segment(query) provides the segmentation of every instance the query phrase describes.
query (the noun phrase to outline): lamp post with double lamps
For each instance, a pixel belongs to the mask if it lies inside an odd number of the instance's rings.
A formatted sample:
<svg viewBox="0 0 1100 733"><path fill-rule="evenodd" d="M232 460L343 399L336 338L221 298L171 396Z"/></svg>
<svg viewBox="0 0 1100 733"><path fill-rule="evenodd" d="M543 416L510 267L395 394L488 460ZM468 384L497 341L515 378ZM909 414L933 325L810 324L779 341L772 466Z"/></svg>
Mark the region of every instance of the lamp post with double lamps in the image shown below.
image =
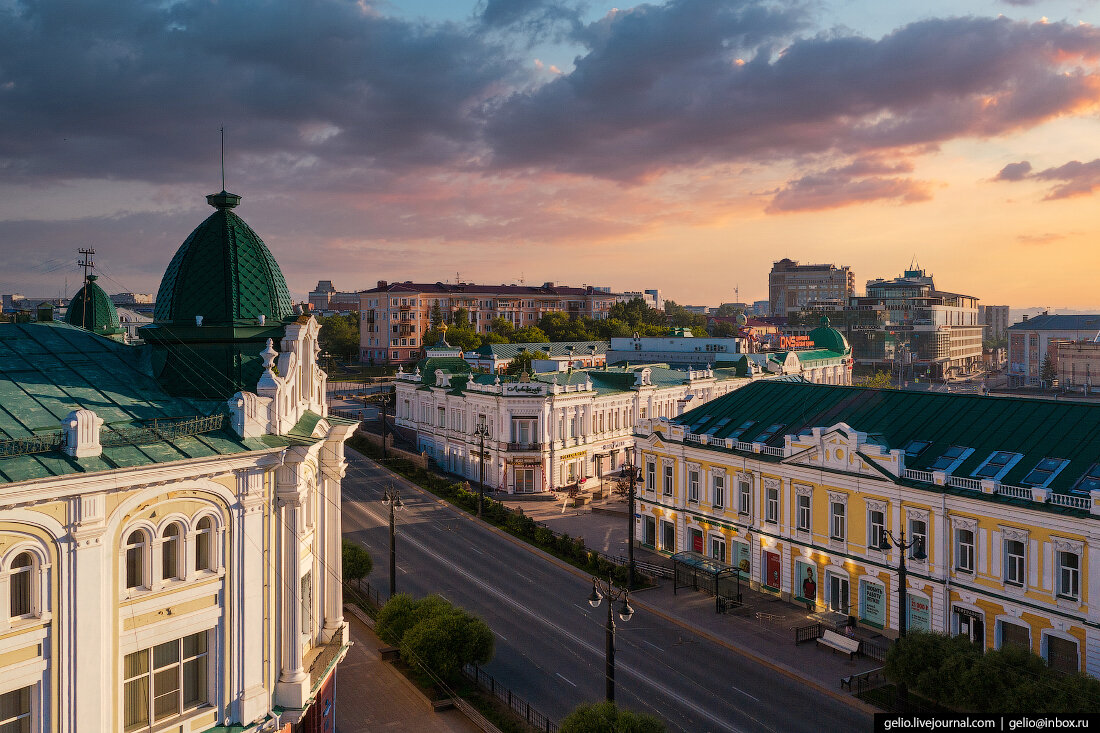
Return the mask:
<svg viewBox="0 0 1100 733"><path fill-rule="evenodd" d="M484 495L484 475L485 453L485 439L488 434L488 426L484 423L479 423L475 429L475 434L479 439L479 486L478 509L477 516L481 518L482 514Z"/></svg>
<svg viewBox="0 0 1100 733"><path fill-rule="evenodd" d="M628 580L628 588L633 589L635 585L636 568L635 564L634 551L636 528L635 506L637 473L637 467L634 462L633 456L628 452L626 461L621 470L628 472L628 567L629 571Z"/></svg>
<svg viewBox="0 0 1100 733"><path fill-rule="evenodd" d="M899 565L897 569L899 585L898 589L899 597L899 604L898 625L899 637L905 637L907 630L907 593L906 582L907 572L905 562L906 550L913 549L913 559L920 561L926 559L923 538L919 536L906 543L904 530L897 538L887 530L883 529L880 536L878 549L884 552L888 552L892 546L900 549Z"/></svg>
<svg viewBox="0 0 1100 733"><path fill-rule="evenodd" d="M405 508L398 491L391 482L390 487L384 491L382 501L389 511L389 589L391 599L396 593L396 568L395 539L396 535L395 512Z"/></svg>
<svg viewBox="0 0 1100 733"><path fill-rule="evenodd" d="M607 615L605 627L605 672L606 686L605 697L608 702L614 702L615 648L615 626L613 606L616 601L622 600L618 613L620 618L624 622L629 621L634 612L629 603L629 590L617 589L613 586L610 575L606 584L600 579L593 577L592 582L592 591L588 601L594 609L607 597Z"/></svg>

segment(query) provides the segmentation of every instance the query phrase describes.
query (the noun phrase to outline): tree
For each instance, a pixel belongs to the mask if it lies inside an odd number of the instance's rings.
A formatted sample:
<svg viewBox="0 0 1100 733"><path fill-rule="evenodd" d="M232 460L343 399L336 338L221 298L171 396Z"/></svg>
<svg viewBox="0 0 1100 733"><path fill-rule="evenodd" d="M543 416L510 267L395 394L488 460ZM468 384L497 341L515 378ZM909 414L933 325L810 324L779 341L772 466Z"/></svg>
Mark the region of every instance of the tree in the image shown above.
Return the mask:
<svg viewBox="0 0 1100 733"><path fill-rule="evenodd" d="M342 542L342 575L344 582L357 581L369 575L373 568L373 562L369 552L354 542L345 538Z"/></svg>
<svg viewBox="0 0 1100 733"><path fill-rule="evenodd" d="M733 303L721 303L717 309L714 315L722 317L733 317L743 312L742 308L737 306Z"/></svg>
<svg viewBox="0 0 1100 733"><path fill-rule="evenodd" d="M1053 355L1048 351L1043 360L1040 369L1040 379L1044 384L1049 386L1057 376Z"/></svg>
<svg viewBox="0 0 1100 733"><path fill-rule="evenodd" d="M676 327L688 327L701 326L705 327L706 323L706 317L702 314L689 311L685 308L670 300L665 300L665 311L668 318L669 325Z"/></svg>
<svg viewBox="0 0 1100 733"><path fill-rule="evenodd" d="M549 359L549 353L539 350L534 352L526 351L522 351L504 368L503 373L510 375L518 375L524 371L533 372L533 360Z"/></svg>
<svg viewBox="0 0 1100 733"><path fill-rule="evenodd" d="M447 679L455 679L465 664L473 663L484 664L491 660L494 647L493 633L484 622L476 616L436 595L414 600L406 594L399 594L392 597L380 610L375 629L382 641L400 646L402 657L408 664L425 668L428 672Z"/></svg>
<svg viewBox="0 0 1100 733"><path fill-rule="evenodd" d="M707 327L707 332L712 337L734 337L738 334L738 329L737 325L728 321L715 321Z"/></svg>
<svg viewBox="0 0 1100 733"><path fill-rule="evenodd" d="M644 326L657 326L662 327L666 325L667 319L666 314L659 310L649 307L642 298L634 298L629 301L613 304L609 310L608 319L615 319L625 322L634 330L639 330Z"/></svg>
<svg viewBox="0 0 1100 733"><path fill-rule="evenodd" d="M333 316L319 318L320 328L318 338L321 349L331 355L340 358L350 360L355 358L358 353L360 341L359 318L358 313L331 315Z"/></svg>
<svg viewBox="0 0 1100 733"><path fill-rule="evenodd" d="M558 729L560 733L664 733L667 729L663 721L653 715L621 709L611 702L581 704L563 719Z"/></svg>
<svg viewBox="0 0 1100 733"><path fill-rule="evenodd" d="M460 307L453 313L451 322L457 329L470 328L469 310L464 307Z"/></svg>
<svg viewBox="0 0 1100 733"><path fill-rule="evenodd" d="M512 321L501 317L494 317L490 323L490 331L495 334L504 337L506 342L510 339L516 329Z"/></svg>
<svg viewBox="0 0 1100 733"><path fill-rule="evenodd" d="M536 326L526 326L515 331L510 339L511 343L546 343L550 341L546 333Z"/></svg>
<svg viewBox="0 0 1100 733"><path fill-rule="evenodd" d="M434 330L438 329L444 323L444 315L438 301L433 303L433 304L429 312L430 324L430 328Z"/></svg>
<svg viewBox="0 0 1100 733"><path fill-rule="evenodd" d="M854 381L854 386L878 389L895 389L893 382L892 375L887 371L878 371Z"/></svg>

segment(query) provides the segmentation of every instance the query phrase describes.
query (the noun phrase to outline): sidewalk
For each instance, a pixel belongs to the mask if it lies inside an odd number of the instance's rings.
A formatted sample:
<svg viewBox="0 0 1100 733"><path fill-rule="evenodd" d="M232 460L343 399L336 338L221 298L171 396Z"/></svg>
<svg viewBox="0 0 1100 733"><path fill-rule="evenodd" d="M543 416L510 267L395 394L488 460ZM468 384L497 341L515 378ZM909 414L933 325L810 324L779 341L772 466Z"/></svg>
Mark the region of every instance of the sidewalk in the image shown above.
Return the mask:
<svg viewBox="0 0 1100 733"><path fill-rule="evenodd" d="M657 587L635 592L631 600L637 607L648 610L793 677L814 683L825 691L861 705L850 694L840 692L840 679L883 666L882 662L864 657L853 659L812 642L795 645L793 629L825 620L823 614L810 613L803 606L785 602L770 594L751 590L746 583L742 585L743 606L728 614L717 614L713 595L683 587L674 593L672 579L661 579ZM619 556L627 556L627 501L621 497L612 496L575 509L562 510L563 496L554 501L494 493L493 497L512 508L520 507L530 517L555 531L583 538L588 548ZM668 556L635 546L636 560L671 566ZM860 627L856 636L865 639L876 638L879 634Z"/></svg>
<svg viewBox="0 0 1100 733"><path fill-rule="evenodd" d="M391 731L395 733L419 733L425 731L438 731L442 733L480 733L480 729L457 709L434 712L410 690L409 685L391 665L382 661L378 650L382 645L374 631L349 611L344 615L349 625L349 635L353 644L343 662L339 665L337 682L336 733L367 733L373 731Z"/></svg>

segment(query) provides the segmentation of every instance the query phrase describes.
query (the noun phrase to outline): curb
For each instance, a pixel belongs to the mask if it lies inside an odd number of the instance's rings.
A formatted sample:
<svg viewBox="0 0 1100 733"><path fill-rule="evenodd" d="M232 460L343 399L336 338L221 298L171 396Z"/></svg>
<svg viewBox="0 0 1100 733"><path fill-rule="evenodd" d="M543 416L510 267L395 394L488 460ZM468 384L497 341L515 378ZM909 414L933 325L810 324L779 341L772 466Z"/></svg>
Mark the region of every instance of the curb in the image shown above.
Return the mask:
<svg viewBox="0 0 1100 733"><path fill-rule="evenodd" d="M695 634L784 675L867 714L882 712L881 710L853 696L829 689L815 680L809 679L784 664L767 659L698 628L647 603L635 601L636 605L691 633ZM486 528L522 548L547 560L578 577L588 579L590 575L542 550L468 513L371 459L349 448L352 452L390 473L405 484L441 505L451 508L460 516L470 521L478 522Z"/></svg>

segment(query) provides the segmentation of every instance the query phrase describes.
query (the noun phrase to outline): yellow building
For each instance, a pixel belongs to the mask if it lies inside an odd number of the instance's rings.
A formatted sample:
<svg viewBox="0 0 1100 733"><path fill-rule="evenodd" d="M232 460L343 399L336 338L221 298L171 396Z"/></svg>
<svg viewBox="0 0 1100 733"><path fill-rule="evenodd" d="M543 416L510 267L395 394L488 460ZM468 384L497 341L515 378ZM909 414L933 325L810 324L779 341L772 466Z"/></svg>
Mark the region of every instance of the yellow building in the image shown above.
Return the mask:
<svg viewBox="0 0 1100 733"><path fill-rule="evenodd" d="M1047 659L1052 666L1100 675L1100 607L1088 603L1100 575L1088 573L1100 544L1100 405L761 381L708 403L673 420L649 420L640 427L637 445L643 475L638 524L642 543L665 553L696 552L744 570L753 587L814 609L854 616L862 624L897 634L899 549L880 547L884 529L902 542L917 541L927 557L912 547L905 554L907 628L964 634L994 649L1006 643L1022 644Z"/></svg>

